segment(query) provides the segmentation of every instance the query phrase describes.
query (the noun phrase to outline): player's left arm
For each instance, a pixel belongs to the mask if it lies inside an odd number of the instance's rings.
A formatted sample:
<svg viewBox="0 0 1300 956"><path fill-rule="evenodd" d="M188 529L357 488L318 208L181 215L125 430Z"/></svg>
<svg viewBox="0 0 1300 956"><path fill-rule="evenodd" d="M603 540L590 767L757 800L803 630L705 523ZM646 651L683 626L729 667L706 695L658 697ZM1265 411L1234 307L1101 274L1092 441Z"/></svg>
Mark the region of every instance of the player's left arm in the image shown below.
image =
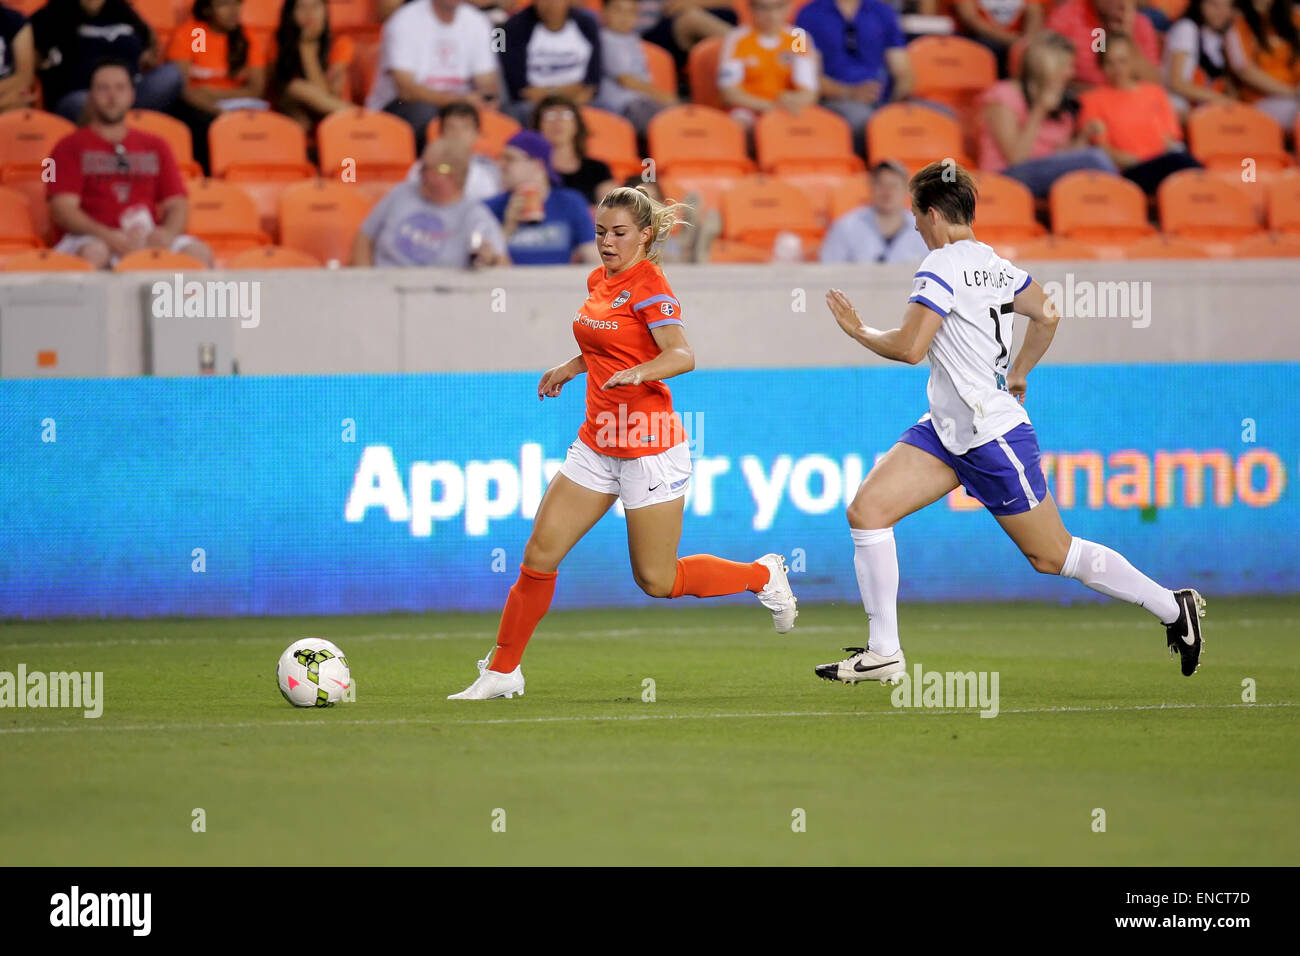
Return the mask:
<svg viewBox="0 0 1300 956"><path fill-rule="evenodd" d="M932 341L944 318L929 306L920 302L909 302L905 310L902 324L897 328L883 332L864 324L845 294L836 288L827 292L827 303L842 330L860 344L882 357L915 365L925 357Z"/></svg>
<svg viewBox="0 0 1300 956"><path fill-rule="evenodd" d="M695 366L694 353L685 336L683 326L679 323L660 325L650 331L661 351L659 355L647 362L616 372L607 379L602 388L607 389L623 385L639 385L647 382L664 380L693 370Z"/></svg>
<svg viewBox="0 0 1300 956"><path fill-rule="evenodd" d="M1030 324L1016 357L1007 374L1007 390L1023 404L1026 394L1027 376L1046 352L1053 338L1059 319L1059 313L1055 303L1036 281L1030 280L1027 286L1013 298L1014 311L1029 318Z"/></svg>

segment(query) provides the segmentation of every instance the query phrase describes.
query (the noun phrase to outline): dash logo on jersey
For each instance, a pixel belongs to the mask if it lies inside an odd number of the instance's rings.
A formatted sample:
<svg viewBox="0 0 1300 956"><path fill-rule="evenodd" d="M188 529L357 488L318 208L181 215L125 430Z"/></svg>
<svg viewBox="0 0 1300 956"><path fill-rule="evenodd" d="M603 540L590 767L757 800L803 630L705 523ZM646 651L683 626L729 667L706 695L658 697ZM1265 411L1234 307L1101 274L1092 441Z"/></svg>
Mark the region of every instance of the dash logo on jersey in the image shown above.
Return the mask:
<svg viewBox="0 0 1300 956"><path fill-rule="evenodd" d="M611 309L618 309L630 299L631 295L630 290L624 289L611 303Z"/></svg>

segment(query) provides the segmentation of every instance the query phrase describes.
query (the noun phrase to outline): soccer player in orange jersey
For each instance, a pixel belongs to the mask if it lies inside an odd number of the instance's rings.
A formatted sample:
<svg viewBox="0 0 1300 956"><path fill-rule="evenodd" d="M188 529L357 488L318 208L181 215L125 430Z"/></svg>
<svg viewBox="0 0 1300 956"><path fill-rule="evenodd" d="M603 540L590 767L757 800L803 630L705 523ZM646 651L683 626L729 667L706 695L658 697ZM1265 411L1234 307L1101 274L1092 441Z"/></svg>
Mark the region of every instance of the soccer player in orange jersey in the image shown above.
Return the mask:
<svg viewBox="0 0 1300 956"><path fill-rule="evenodd" d="M538 385L538 399L558 396L566 382L587 372L587 417L560 470L548 486L536 516L519 574L503 610L494 652L479 663L479 676L470 687L448 699L485 699L523 695L525 684L520 662L525 646L550 605L560 562L618 499L625 506L631 564L636 583L649 595L664 598L716 596L751 591L772 612L777 632L791 631L798 611L782 555L769 554L752 562L735 562L709 555L677 556L684 504L692 466L686 436L664 380L693 370L695 357L685 335L679 303L657 263L659 248L677 223L678 203L656 203L643 188L622 187L612 190L597 207L596 238L602 262L587 278L588 296L572 320L581 354L543 374Z"/></svg>

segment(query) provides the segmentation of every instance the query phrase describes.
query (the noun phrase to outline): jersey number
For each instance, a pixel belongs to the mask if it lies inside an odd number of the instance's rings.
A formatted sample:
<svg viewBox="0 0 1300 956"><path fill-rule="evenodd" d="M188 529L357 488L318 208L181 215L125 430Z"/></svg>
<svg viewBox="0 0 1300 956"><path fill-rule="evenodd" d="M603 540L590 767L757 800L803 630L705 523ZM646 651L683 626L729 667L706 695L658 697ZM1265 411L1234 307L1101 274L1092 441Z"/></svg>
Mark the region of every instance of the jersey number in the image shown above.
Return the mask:
<svg viewBox="0 0 1300 956"><path fill-rule="evenodd" d="M1001 303L1000 312L992 306L989 307L990 317L992 321L995 338L1000 348L995 364L1001 372L995 375L995 379L1000 389L1006 390L1005 377L1009 352L1008 346L1003 339L1000 324L1000 315L1009 314L1013 312L1014 305L1012 301Z"/></svg>

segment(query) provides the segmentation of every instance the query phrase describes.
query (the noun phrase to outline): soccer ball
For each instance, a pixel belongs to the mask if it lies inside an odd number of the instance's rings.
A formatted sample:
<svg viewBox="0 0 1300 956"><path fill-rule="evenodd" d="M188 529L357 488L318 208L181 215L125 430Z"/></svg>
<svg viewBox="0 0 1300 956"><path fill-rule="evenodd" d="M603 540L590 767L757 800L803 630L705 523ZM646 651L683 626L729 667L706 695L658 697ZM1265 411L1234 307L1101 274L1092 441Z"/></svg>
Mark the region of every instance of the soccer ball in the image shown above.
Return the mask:
<svg viewBox="0 0 1300 956"><path fill-rule="evenodd" d="M349 665L343 651L335 644L322 638L305 638L291 644L280 657L277 667L277 679L279 690L288 702L297 707L327 707L339 702L352 683Z"/></svg>

